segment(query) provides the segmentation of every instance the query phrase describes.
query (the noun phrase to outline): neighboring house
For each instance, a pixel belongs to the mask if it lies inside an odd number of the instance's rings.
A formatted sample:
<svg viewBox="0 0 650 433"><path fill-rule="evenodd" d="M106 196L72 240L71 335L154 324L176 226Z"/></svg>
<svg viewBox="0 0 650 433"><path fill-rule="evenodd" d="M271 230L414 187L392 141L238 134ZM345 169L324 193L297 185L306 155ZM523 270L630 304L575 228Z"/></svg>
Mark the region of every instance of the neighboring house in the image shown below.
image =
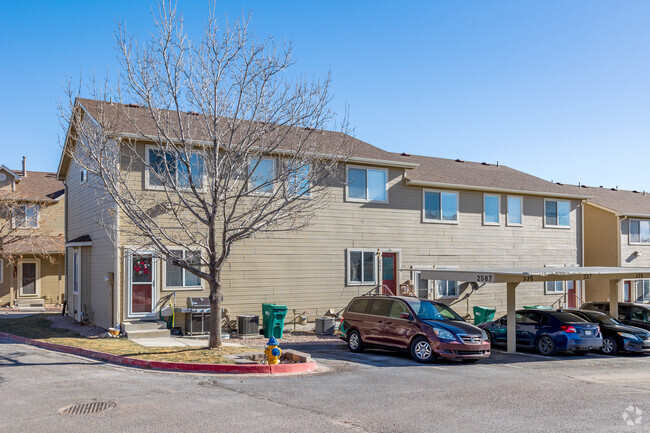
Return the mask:
<svg viewBox="0 0 650 433"><path fill-rule="evenodd" d="M472 306L479 305L496 308L500 314L505 312L505 284L472 285L464 282L421 280L411 266L497 268L582 265L582 202L588 195L566 191L563 187L505 166L392 153L353 138L355 154L342 168L348 181L332 185L331 201L313 220L309 227L301 231L247 239L236 246L222 272L224 306L233 318L239 314L260 314L263 301L286 304L290 310L307 311L311 319L329 309L340 310L355 296L369 292L378 285L391 292L399 291L399 285L411 280L418 295L447 302L461 315L472 314ZM66 184L67 221L66 242L69 310L78 320L83 315L96 324L106 327L122 322L157 317L155 312L137 312L137 298L142 296L141 284L132 284L136 271L127 240L120 237L120 225L129 223L123 218L110 221L118 228L115 232L105 230L98 222L117 215L96 179L87 175L66 153L74 150L74 143L67 141L57 175ZM145 251L139 255L151 261L153 279L149 305L166 295L176 293L176 305L185 305L185 296L208 296L207 286ZM529 282L519 285L517 299L522 305L565 305L565 290L582 291L578 284ZM79 100L88 117L101 105L109 112L111 108L107 103ZM132 171L134 185L146 188L149 173ZM143 108L127 108L134 119L142 118ZM125 128L122 136L133 138L132 130ZM326 140L337 133L323 131ZM141 153L145 155L147 143L141 142Z"/></svg>
<svg viewBox="0 0 650 433"><path fill-rule="evenodd" d="M26 171L26 161L23 157L23 170L12 170L0 165L0 305L40 306L46 303L62 303L64 299L65 284L64 227L64 192L62 182L58 181L54 173Z"/></svg>
<svg viewBox="0 0 650 433"><path fill-rule="evenodd" d="M584 193L592 198L584 204L584 232L585 266L597 266L650 267L650 196L644 191L628 191L611 188L564 185L565 190L569 193ZM638 279L619 282L619 301L628 302L650 302L650 275L639 275ZM586 281L585 301L604 301L609 299L608 281Z"/></svg>

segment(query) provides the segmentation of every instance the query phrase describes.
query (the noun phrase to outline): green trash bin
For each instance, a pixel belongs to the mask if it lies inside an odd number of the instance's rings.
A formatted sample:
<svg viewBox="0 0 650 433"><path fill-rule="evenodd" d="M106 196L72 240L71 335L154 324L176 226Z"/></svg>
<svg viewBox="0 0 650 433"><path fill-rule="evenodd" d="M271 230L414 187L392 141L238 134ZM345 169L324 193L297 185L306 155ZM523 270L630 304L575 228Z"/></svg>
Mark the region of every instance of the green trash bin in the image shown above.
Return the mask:
<svg viewBox="0 0 650 433"><path fill-rule="evenodd" d="M496 312L496 309L491 308L487 307L477 306L473 306L474 318L474 324L476 325L493 320Z"/></svg>
<svg viewBox="0 0 650 433"><path fill-rule="evenodd" d="M554 310L554 308L550 306L533 305L531 306L525 306L522 308L530 310L533 309L550 310Z"/></svg>
<svg viewBox="0 0 650 433"><path fill-rule="evenodd" d="M272 336L278 339L282 338L283 334L284 321L288 309L286 305L282 305L269 303L262 303L263 315L263 330L265 338L269 338Z"/></svg>

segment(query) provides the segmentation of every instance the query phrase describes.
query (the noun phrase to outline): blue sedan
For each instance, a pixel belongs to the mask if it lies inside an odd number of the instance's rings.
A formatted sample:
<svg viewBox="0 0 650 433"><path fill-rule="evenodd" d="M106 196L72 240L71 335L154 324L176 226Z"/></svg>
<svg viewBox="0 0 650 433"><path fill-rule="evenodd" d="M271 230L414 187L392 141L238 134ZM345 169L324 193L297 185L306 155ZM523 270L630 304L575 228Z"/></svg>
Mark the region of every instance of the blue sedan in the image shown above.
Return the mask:
<svg viewBox="0 0 650 433"><path fill-rule="evenodd" d="M536 349L541 355L552 355L559 351L572 351L578 355L583 355L594 349L600 349L603 344L603 340L599 325L595 323L591 323L573 314L548 310L517 310L516 315L516 341L518 346ZM484 329L493 344L507 343L507 318L505 316L497 320L480 324L479 328Z"/></svg>

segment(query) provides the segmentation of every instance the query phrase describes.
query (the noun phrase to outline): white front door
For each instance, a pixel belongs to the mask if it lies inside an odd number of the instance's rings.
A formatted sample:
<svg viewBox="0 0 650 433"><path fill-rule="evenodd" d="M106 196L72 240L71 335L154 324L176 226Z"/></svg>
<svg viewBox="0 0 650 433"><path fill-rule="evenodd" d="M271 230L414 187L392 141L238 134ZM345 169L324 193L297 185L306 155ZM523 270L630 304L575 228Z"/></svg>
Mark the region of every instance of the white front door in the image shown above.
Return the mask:
<svg viewBox="0 0 650 433"><path fill-rule="evenodd" d="M128 268L128 312L130 317L145 317L155 315L156 295L155 262L154 255L149 252L133 252L128 254L127 260Z"/></svg>
<svg viewBox="0 0 650 433"><path fill-rule="evenodd" d="M39 293L39 288L40 268L38 260L23 260L19 263L18 284L20 297L37 297Z"/></svg>
<svg viewBox="0 0 650 433"><path fill-rule="evenodd" d="M72 286L73 292L71 301L72 301L68 308L72 310L74 319L81 322L81 252L80 248L73 248L73 254L72 265L73 269L72 276Z"/></svg>

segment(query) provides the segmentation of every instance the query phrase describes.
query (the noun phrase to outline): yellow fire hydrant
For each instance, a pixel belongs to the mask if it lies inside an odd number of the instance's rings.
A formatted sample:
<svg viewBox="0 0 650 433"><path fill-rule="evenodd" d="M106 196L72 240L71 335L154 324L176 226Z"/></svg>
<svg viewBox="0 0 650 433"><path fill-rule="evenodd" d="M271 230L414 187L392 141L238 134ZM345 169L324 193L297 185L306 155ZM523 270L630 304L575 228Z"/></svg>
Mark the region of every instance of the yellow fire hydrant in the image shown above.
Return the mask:
<svg viewBox="0 0 650 433"><path fill-rule="evenodd" d="M270 365L280 364L281 349L278 346L277 339L273 336L271 336L266 345L267 346L264 352L267 357L267 363Z"/></svg>

